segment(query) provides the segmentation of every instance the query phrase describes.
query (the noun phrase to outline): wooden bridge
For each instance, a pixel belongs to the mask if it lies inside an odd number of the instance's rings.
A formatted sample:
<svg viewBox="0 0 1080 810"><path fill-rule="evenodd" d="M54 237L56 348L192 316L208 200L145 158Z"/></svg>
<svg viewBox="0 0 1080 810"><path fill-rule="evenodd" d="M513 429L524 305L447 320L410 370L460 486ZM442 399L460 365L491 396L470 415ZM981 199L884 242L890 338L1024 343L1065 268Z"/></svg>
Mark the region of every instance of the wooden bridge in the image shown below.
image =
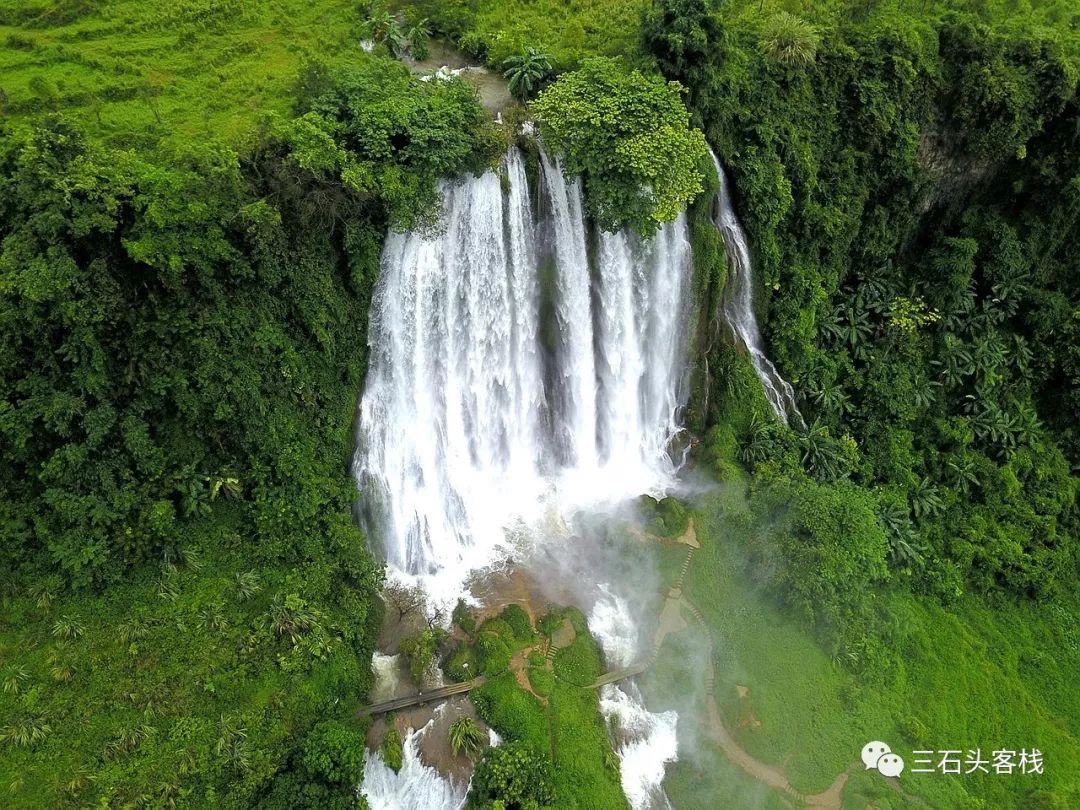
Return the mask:
<svg viewBox="0 0 1080 810"><path fill-rule="evenodd" d="M483 675L471 680L412 695L400 697L368 706L361 710L361 716L375 716L402 709L440 702L454 696L465 694L487 681ZM648 662L643 662L604 674L587 688L596 688L640 674L648 668Z"/></svg>
<svg viewBox="0 0 1080 810"><path fill-rule="evenodd" d="M605 685L613 683L635 676L644 672L649 666L648 662L639 662L623 669L612 671L603 675L594 682L589 688L599 688Z"/></svg>
<svg viewBox="0 0 1080 810"><path fill-rule="evenodd" d="M440 702L454 696L467 693L484 683L486 679L483 675L471 680L412 695L405 696L370 705L361 710L361 715L373 716L414 706L424 705L430 702Z"/></svg>

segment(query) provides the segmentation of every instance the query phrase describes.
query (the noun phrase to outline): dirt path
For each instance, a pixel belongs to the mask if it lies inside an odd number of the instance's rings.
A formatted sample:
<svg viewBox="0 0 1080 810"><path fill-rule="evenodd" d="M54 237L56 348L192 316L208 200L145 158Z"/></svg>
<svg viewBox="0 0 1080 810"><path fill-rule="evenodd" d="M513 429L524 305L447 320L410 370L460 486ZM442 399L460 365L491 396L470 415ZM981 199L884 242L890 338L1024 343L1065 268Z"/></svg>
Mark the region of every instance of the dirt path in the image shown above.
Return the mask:
<svg viewBox="0 0 1080 810"><path fill-rule="evenodd" d="M757 760L742 748L725 725L715 697L715 670L713 659L714 642L711 631L702 613L683 593L684 582L696 550L700 548L692 520L685 533L675 541L689 546L676 584L669 590L661 611L649 663L655 660L666 636L687 630L689 626L682 614L683 608L692 615L709 641L709 667L705 680L706 702L705 732L718 746L727 759L760 782L779 792L791 797L816 810L840 810L843 787L858 763L852 765L835 779L828 789L818 794L804 795L794 789L782 769ZM641 531L642 538L653 538Z"/></svg>

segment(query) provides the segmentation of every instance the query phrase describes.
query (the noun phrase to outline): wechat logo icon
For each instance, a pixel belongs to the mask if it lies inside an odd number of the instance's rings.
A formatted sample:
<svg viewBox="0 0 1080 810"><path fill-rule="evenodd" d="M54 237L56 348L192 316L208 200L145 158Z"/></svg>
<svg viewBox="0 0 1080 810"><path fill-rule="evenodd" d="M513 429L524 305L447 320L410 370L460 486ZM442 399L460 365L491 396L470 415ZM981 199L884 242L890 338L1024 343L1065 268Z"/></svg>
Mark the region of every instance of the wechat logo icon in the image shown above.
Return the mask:
<svg viewBox="0 0 1080 810"><path fill-rule="evenodd" d="M899 776L904 771L904 761L899 755L892 753L890 746L882 741L871 741L864 746L861 753L861 759L867 770L877 770L885 777L894 778Z"/></svg>

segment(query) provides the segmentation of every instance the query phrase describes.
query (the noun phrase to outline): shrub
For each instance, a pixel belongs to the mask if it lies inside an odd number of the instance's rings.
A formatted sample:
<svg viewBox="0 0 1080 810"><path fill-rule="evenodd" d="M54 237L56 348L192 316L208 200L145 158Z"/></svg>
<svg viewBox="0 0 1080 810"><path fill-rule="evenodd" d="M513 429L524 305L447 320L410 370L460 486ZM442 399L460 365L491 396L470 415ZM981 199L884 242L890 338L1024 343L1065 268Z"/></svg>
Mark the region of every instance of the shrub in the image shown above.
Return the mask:
<svg viewBox="0 0 1080 810"><path fill-rule="evenodd" d="M403 764L403 743L399 733L396 727L392 722L388 720L391 724L384 739L381 744L379 749L380 755L386 765L396 772L399 771Z"/></svg>
<svg viewBox="0 0 1080 810"><path fill-rule="evenodd" d="M554 806L556 800L552 780L552 767L549 758L530 746L519 742L510 742L502 746L489 749L477 767L473 777L470 795L471 804L478 808L516 808L538 810Z"/></svg>
<svg viewBox="0 0 1080 810"><path fill-rule="evenodd" d="M527 642L532 640L534 632L527 613L520 605L510 604L500 613L499 617L509 628L514 639L520 642Z"/></svg>
<svg viewBox="0 0 1080 810"><path fill-rule="evenodd" d="M555 675L549 670L540 666L531 666L528 670L528 678L534 692L541 697L546 697L552 694L555 684Z"/></svg>
<svg viewBox="0 0 1080 810"><path fill-rule="evenodd" d="M584 176L587 208L600 226L607 231L629 226L645 236L652 234L661 223L673 221L703 189L703 175L698 165L708 157L703 133L689 127L689 115L681 100L682 87L657 75L645 75L613 59L595 58L585 60L579 70L561 75L553 85L542 92L532 106L541 123L546 142L563 156L565 168L571 176Z"/></svg>

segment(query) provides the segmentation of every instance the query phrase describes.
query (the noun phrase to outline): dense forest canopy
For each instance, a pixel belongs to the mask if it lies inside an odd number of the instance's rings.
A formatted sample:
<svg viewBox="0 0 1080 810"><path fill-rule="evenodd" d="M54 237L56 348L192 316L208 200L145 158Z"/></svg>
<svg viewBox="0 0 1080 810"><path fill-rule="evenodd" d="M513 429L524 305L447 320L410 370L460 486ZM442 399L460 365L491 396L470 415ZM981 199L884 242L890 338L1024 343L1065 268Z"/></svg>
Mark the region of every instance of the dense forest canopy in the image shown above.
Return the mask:
<svg viewBox="0 0 1080 810"><path fill-rule="evenodd" d="M519 132L495 125L465 81L417 81L381 41L370 54L357 46L374 11L394 12L497 70L518 70L528 108L507 113L512 125L531 114L572 175L582 175L594 223L647 233L688 209L695 251L694 388L687 413L699 467L747 492L745 570L845 668L901 684L908 675L885 605L1046 607L1039 628L1061 648L1060 661L1023 661L1053 724L1060 768L1031 806L1066 807L1078 802L1080 708L1065 687L1077 657L1080 418L1080 14L1072 2L586 0L582 2L427 0L369 9L339 2L0 2L0 594L2 605L0 757L16 805L354 806L362 739L339 695L367 695L383 575L351 517L353 418L366 367L368 311L386 229L438 227L438 180L491 168ZM710 213L717 182L705 142L725 165L754 256L758 311L772 358L795 387L806 427L780 425L763 400L752 372L718 325L726 265ZM516 781L515 758L545 775L530 789L550 802L546 763L514 747L482 761L477 806L526 790ZM1001 784L973 789L979 801L1014 801Z"/></svg>

